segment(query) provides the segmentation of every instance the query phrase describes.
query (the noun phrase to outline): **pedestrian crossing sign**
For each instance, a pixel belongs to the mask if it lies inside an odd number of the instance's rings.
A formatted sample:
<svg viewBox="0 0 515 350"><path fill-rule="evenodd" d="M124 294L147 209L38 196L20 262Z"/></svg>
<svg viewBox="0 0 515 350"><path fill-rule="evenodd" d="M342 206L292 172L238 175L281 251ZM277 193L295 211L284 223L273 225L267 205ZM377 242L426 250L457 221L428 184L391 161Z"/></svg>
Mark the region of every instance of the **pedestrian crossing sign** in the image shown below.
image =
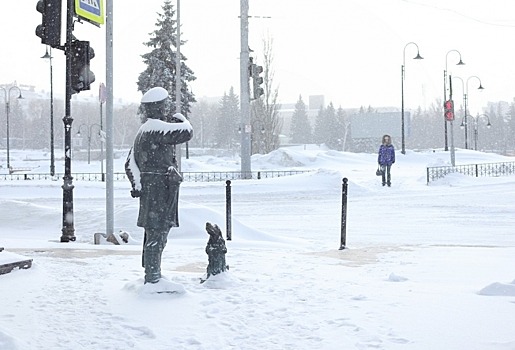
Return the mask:
<svg viewBox="0 0 515 350"><path fill-rule="evenodd" d="M98 26L104 23L104 11L103 0L75 0L75 11L76 15Z"/></svg>

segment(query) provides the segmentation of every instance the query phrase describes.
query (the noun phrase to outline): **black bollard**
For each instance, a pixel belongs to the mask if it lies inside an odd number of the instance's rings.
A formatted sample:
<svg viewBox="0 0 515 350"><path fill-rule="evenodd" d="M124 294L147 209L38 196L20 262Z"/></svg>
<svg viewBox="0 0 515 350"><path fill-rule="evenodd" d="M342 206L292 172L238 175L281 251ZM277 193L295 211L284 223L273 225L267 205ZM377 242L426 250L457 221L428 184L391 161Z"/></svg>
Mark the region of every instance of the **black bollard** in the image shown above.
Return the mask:
<svg viewBox="0 0 515 350"><path fill-rule="evenodd" d="M231 224L231 181L227 179L226 184L226 236L229 241L232 239Z"/></svg>
<svg viewBox="0 0 515 350"><path fill-rule="evenodd" d="M341 227L341 241L339 250L342 250L346 248L346 227L347 205L347 196L348 184L348 180L347 178L343 178L342 191L342 206Z"/></svg>

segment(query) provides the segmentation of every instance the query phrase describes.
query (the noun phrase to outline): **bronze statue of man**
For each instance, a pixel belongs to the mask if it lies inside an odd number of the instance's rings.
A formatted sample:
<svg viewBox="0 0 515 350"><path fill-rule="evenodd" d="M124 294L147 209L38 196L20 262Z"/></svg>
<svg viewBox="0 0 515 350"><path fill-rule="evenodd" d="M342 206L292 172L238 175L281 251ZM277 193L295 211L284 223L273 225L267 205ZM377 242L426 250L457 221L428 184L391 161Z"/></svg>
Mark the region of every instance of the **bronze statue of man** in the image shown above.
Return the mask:
<svg viewBox="0 0 515 350"><path fill-rule="evenodd" d="M135 138L134 144L125 163L125 169L132 186L131 194L134 198L138 197L140 201L137 225L144 228L144 237L142 259L142 263L145 270L145 283L157 283L161 277L161 258L163 250L166 245L168 234L171 228L179 226L178 213L178 204L179 188L183 178L178 171L175 150L176 145L189 141L193 135L192 127L188 120L181 114L176 112L171 119L165 116L165 103L169 96L167 91L160 87L154 87L144 94L141 101L141 106L147 118L140 128Z"/></svg>

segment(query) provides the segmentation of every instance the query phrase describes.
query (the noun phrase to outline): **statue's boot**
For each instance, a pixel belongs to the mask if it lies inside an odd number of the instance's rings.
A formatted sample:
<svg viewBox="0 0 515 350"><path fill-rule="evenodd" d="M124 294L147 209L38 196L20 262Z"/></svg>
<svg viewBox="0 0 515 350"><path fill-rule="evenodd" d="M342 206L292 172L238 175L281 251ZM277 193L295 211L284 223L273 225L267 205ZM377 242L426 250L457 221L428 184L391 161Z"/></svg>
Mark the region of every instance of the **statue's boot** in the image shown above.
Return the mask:
<svg viewBox="0 0 515 350"><path fill-rule="evenodd" d="M145 269L145 283L157 283L161 277L161 262L162 252L166 244L168 232L168 230L146 229L145 232L145 242L143 248L143 265Z"/></svg>
<svg viewBox="0 0 515 350"><path fill-rule="evenodd" d="M161 277L161 252L158 246L154 246L150 247L146 246L144 250L143 259L144 259L145 277L145 283L157 283Z"/></svg>

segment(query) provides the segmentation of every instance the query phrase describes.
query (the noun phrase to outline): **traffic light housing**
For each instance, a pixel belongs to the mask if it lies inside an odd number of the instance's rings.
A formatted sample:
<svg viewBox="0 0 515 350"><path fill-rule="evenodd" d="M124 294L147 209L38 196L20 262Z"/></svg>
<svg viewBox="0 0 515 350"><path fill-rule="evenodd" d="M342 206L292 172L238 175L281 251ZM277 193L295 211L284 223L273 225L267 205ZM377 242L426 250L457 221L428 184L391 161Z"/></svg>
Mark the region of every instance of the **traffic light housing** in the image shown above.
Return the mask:
<svg viewBox="0 0 515 350"><path fill-rule="evenodd" d="M262 83L263 85L264 79L260 75L263 71L263 67L255 64L251 64L251 73L253 81L253 95L254 99L257 99L264 94L264 90L261 86Z"/></svg>
<svg viewBox="0 0 515 350"><path fill-rule="evenodd" d="M454 119L454 107L453 100L448 100L444 102L444 116L447 121L453 121Z"/></svg>
<svg viewBox="0 0 515 350"><path fill-rule="evenodd" d="M71 88L74 94L84 90L90 90L90 86L95 80L95 75L90 69L90 60L95 56L93 48L90 45L89 41L75 40L71 42Z"/></svg>
<svg viewBox="0 0 515 350"><path fill-rule="evenodd" d="M61 43L61 8L62 0L38 0L36 7L37 11L42 14L42 23L36 27L35 34L41 38L41 42L54 48L60 47Z"/></svg>

